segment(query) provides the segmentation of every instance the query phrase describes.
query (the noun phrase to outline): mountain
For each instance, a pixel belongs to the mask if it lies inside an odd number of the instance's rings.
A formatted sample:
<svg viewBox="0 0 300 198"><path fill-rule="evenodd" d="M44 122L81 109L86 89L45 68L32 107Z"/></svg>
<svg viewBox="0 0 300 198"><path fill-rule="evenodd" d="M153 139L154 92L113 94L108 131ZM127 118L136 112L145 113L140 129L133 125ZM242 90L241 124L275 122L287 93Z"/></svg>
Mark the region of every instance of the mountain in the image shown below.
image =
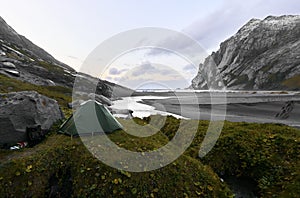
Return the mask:
<svg viewBox="0 0 300 198"><path fill-rule="evenodd" d="M0 17L0 74L28 83L40 86L60 86L70 88L72 88L76 77L79 78L83 78L85 85L93 83L93 84L97 83L96 93L104 95L108 97L112 97L113 90L117 89L118 93L122 95L131 92L131 90L121 86L90 76L86 74L78 73L71 67L57 60L44 50L33 43L25 37L19 34ZM84 87L83 86L82 91L92 91Z"/></svg>
<svg viewBox="0 0 300 198"><path fill-rule="evenodd" d="M262 20L258 19L252 19L246 24L234 35L219 45L220 49L207 57L203 64L200 64L198 73L192 81L191 87L197 89L208 89L206 79L222 79L228 89L245 90L300 90L300 16L290 15L283 16L269 16ZM208 85L213 89L219 89L218 84ZM217 70L212 69L215 65Z"/></svg>
<svg viewBox="0 0 300 198"><path fill-rule="evenodd" d="M70 70L74 70L72 68L61 62L57 60L43 49L34 44L24 36L20 35L11 27L6 23L2 17L0 17L0 39L9 43L17 46L23 51L36 59L41 59L47 62L50 62L61 66L66 68Z"/></svg>

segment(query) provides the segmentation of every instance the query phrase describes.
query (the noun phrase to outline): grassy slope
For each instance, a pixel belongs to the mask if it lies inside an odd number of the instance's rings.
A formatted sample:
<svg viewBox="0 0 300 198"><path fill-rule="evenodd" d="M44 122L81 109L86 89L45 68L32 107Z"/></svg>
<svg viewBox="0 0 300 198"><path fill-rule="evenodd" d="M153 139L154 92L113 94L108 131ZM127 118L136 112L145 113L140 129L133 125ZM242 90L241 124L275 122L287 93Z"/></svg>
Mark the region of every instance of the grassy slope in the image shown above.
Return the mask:
<svg viewBox="0 0 300 198"><path fill-rule="evenodd" d="M212 151L202 159L198 158L198 152L209 123L205 121L200 121L197 134L192 144L186 152L173 163L159 170L143 173L132 173L120 171L109 167L93 157L82 144L80 139L55 134L56 128L53 129L53 134L43 143L33 148L28 148L23 151L8 152L2 155L0 174L0 194L31 195L48 195L50 191L49 182L57 176L58 187L64 187L61 193L86 196L101 196L110 197L114 196L135 197L186 197L195 197L199 196L212 197L230 197L231 195L227 187L222 183L212 169L217 173L223 172L228 175L252 177L258 184L260 196L265 197L281 196L286 197L295 197L300 193L299 164L299 147L300 135L298 130L286 126L273 124L255 124L226 122L221 136ZM118 131L109 135L111 140L129 150L138 151L152 150L165 144L175 135L180 121L169 116L166 123L157 134L147 138L136 138L122 131ZM194 125L196 121L186 121L182 130L188 130ZM142 120L134 119L140 125L146 124L149 118ZM130 128L130 124L123 120L123 124Z"/></svg>
<svg viewBox="0 0 300 198"><path fill-rule="evenodd" d="M147 173L134 173L120 172L105 165L94 158L85 148L79 139L71 139L65 136L55 134L57 128L53 127L53 133L42 143L34 148L28 148L21 151L1 151L0 157L1 161L0 170L0 195L27 195L44 196L50 193L49 183L58 182L58 186L66 186L61 193L86 196L121 196L130 197L134 196L141 197L147 196L164 197L175 195L182 197L187 195L191 197L200 196L230 196L228 189L219 180L210 167L217 173L225 173L229 175L246 176L253 178L258 184L261 196L268 197L274 196L294 197L300 194L299 153L299 130L280 125L270 124L254 124L226 122L221 136L212 151L202 159L198 159L198 152L209 123L205 121L200 121L198 132L192 144L182 157L172 164L159 170ZM174 136L178 128L179 120L169 117L163 127L158 134L149 138L136 139L121 131L111 134L110 138L120 145L130 150L138 151L155 149L163 145ZM42 94L57 100L65 113L70 114L70 110L66 109L66 104L71 101L71 90L63 87L48 87L38 86L23 82L0 75L0 92L5 92L29 90L34 90ZM194 126L196 121L187 121L184 126L184 130L188 132ZM146 124L150 118L142 120L135 119L141 125ZM160 117L152 117L152 121L156 120L161 121ZM126 122L121 123L126 126Z"/></svg>
<svg viewBox="0 0 300 198"><path fill-rule="evenodd" d="M299 153L300 145L300 130L283 125L277 124L235 123L226 121L220 137L211 152L203 158L198 158L198 153L202 142L206 133L209 123L208 121L200 121L197 134L194 139L193 142L184 154L194 158L212 167L216 173L220 174L249 177L257 182L259 194L264 197L280 196L289 197L297 197L300 193L300 157ZM170 139L175 135L174 130L168 129L178 126L179 121L175 119L169 119L162 130ZM185 127L185 131L194 126L196 121L191 120Z"/></svg>
<svg viewBox="0 0 300 198"><path fill-rule="evenodd" d="M70 114L70 110L67 109L67 104L72 101L71 100L72 90L69 88L58 86L40 86L21 81L16 79L10 78L4 75L0 74L0 93L5 93L21 91L32 91L32 90L36 91L41 94L53 99L57 100L61 108L67 116Z"/></svg>
<svg viewBox="0 0 300 198"><path fill-rule="evenodd" d="M259 194L263 197L271 197L275 196L290 197L297 197L300 193L300 157L299 153L300 143L300 131L296 129L282 125L270 124L238 123L234 123L226 122L221 135L212 151L202 159L200 161L212 167L216 173L220 174L249 177L255 180L258 186ZM208 126L205 123L199 130L198 134L190 148L185 153L192 157L196 157L203 139L203 129Z"/></svg>
<svg viewBox="0 0 300 198"><path fill-rule="evenodd" d="M51 134L45 142L33 148L28 148L23 151L14 151L13 154L9 155L3 156L0 172L0 187L1 185L0 194L4 195L43 196L48 196L50 192L49 183L57 178L58 186L62 188L61 195L72 194L73 196L104 197L115 197L119 196L128 197L195 197L199 196L212 197L230 197L231 194L225 184L221 182L216 174L209 167L204 165L200 162L188 156L182 156L173 163L161 169L149 172L141 173L131 173L114 169L102 163L90 154L81 142L79 138L72 138L62 135ZM108 136L115 142L119 144L123 144L127 142L133 142L126 144L126 148L137 151L145 146L139 147L142 142L130 141L134 138L120 130ZM159 132L154 139L157 141L146 141L147 148L156 147L162 144L165 144L167 140L166 136ZM30 155L21 154L28 151ZM10 156L11 160L7 160L7 156Z"/></svg>

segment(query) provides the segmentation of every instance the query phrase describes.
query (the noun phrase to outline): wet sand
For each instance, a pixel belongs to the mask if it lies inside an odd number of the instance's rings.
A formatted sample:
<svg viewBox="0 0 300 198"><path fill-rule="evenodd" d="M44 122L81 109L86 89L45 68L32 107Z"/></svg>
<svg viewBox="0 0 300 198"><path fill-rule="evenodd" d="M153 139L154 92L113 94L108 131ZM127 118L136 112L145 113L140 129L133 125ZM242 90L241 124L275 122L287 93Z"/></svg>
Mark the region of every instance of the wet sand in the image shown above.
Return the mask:
<svg viewBox="0 0 300 198"><path fill-rule="evenodd" d="M213 94L212 98L209 93L198 93L194 94L188 93L173 94L167 93L159 93L159 96L167 96L170 98L164 99L143 99L142 102L149 105L154 106L157 110L164 111L180 115L187 118L205 120L221 120L225 118L226 120L236 122L246 122L269 123L280 123L300 128L300 94L259 94L237 93L231 93L224 95Z"/></svg>

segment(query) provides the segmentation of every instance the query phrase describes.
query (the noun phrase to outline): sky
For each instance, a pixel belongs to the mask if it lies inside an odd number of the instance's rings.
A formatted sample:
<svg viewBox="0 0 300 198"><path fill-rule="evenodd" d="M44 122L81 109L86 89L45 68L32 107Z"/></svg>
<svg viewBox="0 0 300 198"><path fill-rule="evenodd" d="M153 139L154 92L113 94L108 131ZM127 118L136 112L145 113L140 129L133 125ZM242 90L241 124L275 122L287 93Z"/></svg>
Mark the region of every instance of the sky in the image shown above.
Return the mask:
<svg viewBox="0 0 300 198"><path fill-rule="evenodd" d="M0 16L20 34L24 35L31 41L44 49L56 58L79 71L84 67L83 63L95 48L115 35L138 28L149 27L165 28L183 33L198 42L203 48L207 55L218 49L220 43L238 31L239 28L252 18L258 18L262 19L270 15L300 14L300 5L298 0L254 0L250 1L230 0L212 0L208 1L192 0L183 1L167 0L153 0L149 1L143 0L112 0L108 1L100 0L53 0L49 1L31 0L14 0L6 1L0 0ZM95 70L92 74L108 80L134 88L151 87L148 82L153 83L162 88L183 88L189 85L192 78L196 75L198 65L191 65L190 61L184 60L174 53L164 54L160 52L156 53L148 49L141 49L125 53L112 61L101 73ZM165 72L169 67L169 73ZM99 54L99 59L103 55Z"/></svg>

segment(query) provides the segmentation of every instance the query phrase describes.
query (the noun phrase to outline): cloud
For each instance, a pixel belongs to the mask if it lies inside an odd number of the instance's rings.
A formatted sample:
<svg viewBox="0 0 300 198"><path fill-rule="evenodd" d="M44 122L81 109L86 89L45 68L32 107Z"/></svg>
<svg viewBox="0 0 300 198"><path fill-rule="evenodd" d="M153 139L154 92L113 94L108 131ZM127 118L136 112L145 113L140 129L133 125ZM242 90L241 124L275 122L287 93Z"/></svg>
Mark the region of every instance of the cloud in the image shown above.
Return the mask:
<svg viewBox="0 0 300 198"><path fill-rule="evenodd" d="M110 78L112 79L116 82L118 82L122 80L124 80L120 77L113 77L115 78Z"/></svg>
<svg viewBox="0 0 300 198"><path fill-rule="evenodd" d="M159 41L157 44L158 47L153 47L153 49L148 52L147 55L152 56L170 56L174 54L181 57L186 59L191 62L195 62L193 63L198 64L203 60L208 56L208 54L203 46L199 45L201 44L188 35L181 32L178 32L174 31L173 34L171 32L169 36L164 39Z"/></svg>
<svg viewBox="0 0 300 198"><path fill-rule="evenodd" d="M73 59L79 60L79 58L71 55L69 55L66 57Z"/></svg>
<svg viewBox="0 0 300 198"><path fill-rule="evenodd" d="M197 68L192 64L190 64L185 66L184 66L183 70L186 71L190 72L188 71L194 71L199 69Z"/></svg>
<svg viewBox="0 0 300 198"><path fill-rule="evenodd" d="M121 73L117 68L110 68L109 73L111 75L117 75Z"/></svg>
<svg viewBox="0 0 300 198"><path fill-rule="evenodd" d="M119 69L112 67L114 68L110 68L109 70L109 74L112 75L119 75L124 72L128 70L129 69L123 69L119 70Z"/></svg>
<svg viewBox="0 0 300 198"><path fill-rule="evenodd" d="M136 77L142 75L147 74L151 74L160 73L160 70L157 68L151 65L151 63L147 62L145 63L144 63L136 68L132 71L132 75Z"/></svg>
<svg viewBox="0 0 300 198"><path fill-rule="evenodd" d="M210 54L212 50L214 51L218 49L220 43L231 37L233 35L244 25L253 18L263 19L270 15L299 14L300 6L298 0L254 0L250 1L230 0L226 0L221 7L210 14L201 18L200 18L183 29L181 31L197 41L202 48L206 55ZM190 41L176 36L168 38L161 42L161 43L174 51L187 50L193 45ZM148 54L152 55L169 54L171 51L161 50L153 50ZM194 52L187 52L191 54Z"/></svg>
<svg viewBox="0 0 300 198"><path fill-rule="evenodd" d="M203 48L203 52L199 52L195 53L191 47L195 44L188 39L182 39L175 34L169 36L165 35L164 39L158 42L159 46L165 46L166 50L159 48L155 48L149 51L147 55L151 55L155 60L165 60L164 57L172 57L171 53L183 51L192 56L201 58L193 59L198 61L192 61L189 59L188 61L197 65L203 61L212 51L218 50L220 43L231 37L233 35L244 25L253 18L263 19L270 15L278 16L288 14L299 14L300 9L300 5L297 0L255 0L251 1L229 0L224 1L223 5L206 16L200 18L183 29L182 32L186 34L198 42ZM128 84L129 87L134 87L139 84L148 81L152 81L170 84L180 82L180 79L184 79L183 75L192 77L197 74L198 68L188 64L178 73L175 69L145 63L134 69L128 71L118 79L120 83L124 82Z"/></svg>
<svg viewBox="0 0 300 198"><path fill-rule="evenodd" d="M299 14L300 6L298 0L279 0L275 1L269 0L257 0L249 1L229 0L224 2L223 6L209 15L196 21L184 29L183 31L195 39L203 46L207 49L217 49L220 43L234 34L245 24L252 18L258 18L262 19L270 15L298 14Z"/></svg>
<svg viewBox="0 0 300 198"><path fill-rule="evenodd" d="M106 80L111 81L113 80L113 78L109 76L105 78Z"/></svg>
<svg viewBox="0 0 300 198"><path fill-rule="evenodd" d="M149 62L145 62L140 65L141 66L136 67L128 72L127 76L130 76L131 79L139 79L137 78L148 80L170 80L171 77L173 81L174 80L180 78L181 78L181 74L174 69L168 66L163 65L159 64L154 64Z"/></svg>
<svg viewBox="0 0 300 198"><path fill-rule="evenodd" d="M170 67L164 65L151 63L149 62L145 62L140 65L128 71L122 75L113 78L116 83L133 88L138 88L139 86L143 86L145 83L152 84L154 87L161 86L172 88L185 87L190 83L188 79L186 79L184 75L180 72ZM156 84L156 86L153 85Z"/></svg>

